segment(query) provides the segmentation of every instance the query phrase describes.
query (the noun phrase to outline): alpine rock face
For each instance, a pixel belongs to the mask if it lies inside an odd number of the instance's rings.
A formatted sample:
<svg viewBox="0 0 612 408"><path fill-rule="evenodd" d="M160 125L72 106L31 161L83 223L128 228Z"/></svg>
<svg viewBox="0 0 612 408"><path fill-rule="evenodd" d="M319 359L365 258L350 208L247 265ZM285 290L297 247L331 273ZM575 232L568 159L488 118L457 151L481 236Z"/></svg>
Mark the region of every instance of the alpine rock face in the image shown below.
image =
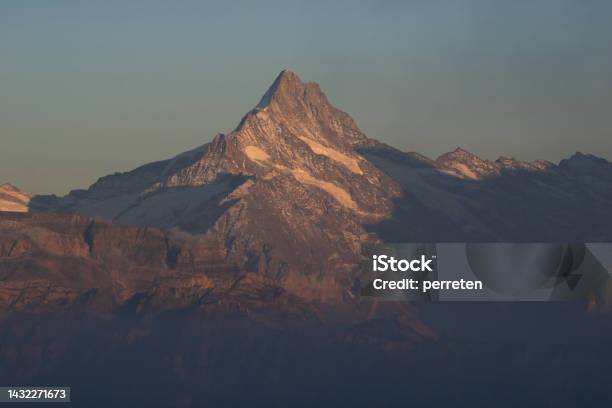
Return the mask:
<svg viewBox="0 0 612 408"><path fill-rule="evenodd" d="M16 187L8 183L0 185L0 212L27 212L31 197L28 193L23 192Z"/></svg>
<svg viewBox="0 0 612 408"><path fill-rule="evenodd" d="M155 226L165 229L178 228L192 233L208 235L226 244L229 258L250 270L281 280L287 289L301 292L302 296L326 300L342 298L359 255L361 242L372 240L364 225L376 223L391 216L394 198L400 197L401 190L393 180L355 151L355 147L368 141L350 116L332 106L316 83L303 83L294 72L282 71L256 107L245 115L234 132L217 135L211 143L167 161L144 166L131 172L102 178L87 191L74 191L65 198L42 197L36 200L35 208L67 211L137 226Z"/></svg>

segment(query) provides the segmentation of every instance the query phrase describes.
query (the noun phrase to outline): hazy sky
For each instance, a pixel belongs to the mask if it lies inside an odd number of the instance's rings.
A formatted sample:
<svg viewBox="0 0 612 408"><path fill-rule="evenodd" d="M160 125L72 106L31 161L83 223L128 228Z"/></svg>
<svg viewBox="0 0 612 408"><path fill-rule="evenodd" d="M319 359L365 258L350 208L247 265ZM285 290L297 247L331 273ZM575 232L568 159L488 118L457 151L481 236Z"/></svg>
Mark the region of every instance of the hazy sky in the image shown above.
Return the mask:
<svg viewBox="0 0 612 408"><path fill-rule="evenodd" d="M0 182L9 181L33 193L66 193L69 189L86 187L98 177L171 156L209 141L217 132L229 132L258 101L280 70L290 67L305 80L318 82L333 103L353 116L366 134L401 148L434 157L459 146L492 160L503 154L529 160L540 158L556 161L580 149L612 160L612 2L607 0L391 1L194 1L0 1Z"/></svg>

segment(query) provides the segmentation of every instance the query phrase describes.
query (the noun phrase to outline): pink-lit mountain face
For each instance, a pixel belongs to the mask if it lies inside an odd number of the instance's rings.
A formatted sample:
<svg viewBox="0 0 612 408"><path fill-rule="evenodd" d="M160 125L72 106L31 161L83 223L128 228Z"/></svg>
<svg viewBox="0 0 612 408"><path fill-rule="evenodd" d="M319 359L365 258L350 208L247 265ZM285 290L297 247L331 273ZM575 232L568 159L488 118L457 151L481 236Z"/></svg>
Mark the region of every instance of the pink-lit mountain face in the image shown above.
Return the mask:
<svg viewBox="0 0 612 408"><path fill-rule="evenodd" d="M232 133L216 135L212 142L165 161L148 164L132 171L101 178L87 190L74 191L64 197L35 197L30 206L35 211L63 211L140 227L153 226L166 230L177 228L222 243L227 251L226 259L248 270L276 280L286 289L303 297L327 301L337 301L352 296L351 287L362 244L375 241L570 241L574 240L597 241L611 238L612 224L609 214L612 203L612 164L597 157L579 154L556 165L542 160L531 163L503 157L495 161L484 160L460 148L432 160L416 153L405 153L365 136L350 116L334 107L316 83L303 83L295 73L283 70L253 110L245 115Z"/></svg>
<svg viewBox="0 0 612 408"><path fill-rule="evenodd" d="M156 226L166 229L177 227L192 233L204 234L226 244L229 258L251 270L282 280L286 287L319 299L337 299L343 297L362 242L371 239L364 225L373 224L391 216L394 200L402 191L393 180L356 152L354 146L367 140L350 116L332 106L317 84L302 82L294 72L283 71L253 110L247 113L233 133L217 135L211 143L167 161L144 166L131 172L102 178L87 191L75 192L54 202L51 209L61 208L87 216L102 217L118 223L142 226Z"/></svg>
<svg viewBox="0 0 612 408"><path fill-rule="evenodd" d="M28 194L20 190L16 187L8 183L0 185L0 211L7 212L28 212L28 206L31 196Z"/></svg>
<svg viewBox="0 0 612 408"><path fill-rule="evenodd" d="M366 137L348 115L332 106L316 84L304 84L295 73L284 71L233 132L215 137L213 141L168 160L147 164L134 170L103 177L86 190L77 190L64 197L30 196L7 184L0 187L0 377L13 384L67 383L75 390L73 403L104 406L140 406L259 405L266 406L321 405L318 395L333 395L331 405L391 405L408 397L423 404L446 406L466 389L488 402L507 391L503 385L516 380L516 372L535 372L546 381L541 401L573 401L564 394L547 392L566 387L571 369L584 370L602 379L609 370L605 340L612 332L607 316L585 318L584 305L571 302L496 304L477 305L469 302L416 306L409 302L369 302L359 297L361 248L370 242L521 241L533 242L604 241L612 240L612 163L580 152L558 164L540 161L526 162L503 157L491 162L459 148L434 160L416 153L407 153ZM572 380L578 400L597 395L589 374L583 385ZM449 384L449 393L430 392L431 384ZM489 387L491 372L503 377L499 387ZM329 389L338 378L346 386ZM521 405L511 395L507 406ZM422 389L422 400L413 398Z"/></svg>

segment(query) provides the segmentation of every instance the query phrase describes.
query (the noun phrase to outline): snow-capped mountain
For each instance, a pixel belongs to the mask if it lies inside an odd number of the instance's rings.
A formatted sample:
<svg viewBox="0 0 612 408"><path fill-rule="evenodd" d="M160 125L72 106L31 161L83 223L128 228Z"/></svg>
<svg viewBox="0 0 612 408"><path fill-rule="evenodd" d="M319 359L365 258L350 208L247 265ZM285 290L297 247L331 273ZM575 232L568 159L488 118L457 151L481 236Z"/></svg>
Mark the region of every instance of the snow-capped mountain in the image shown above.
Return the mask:
<svg viewBox="0 0 612 408"><path fill-rule="evenodd" d="M433 160L416 153L406 153L366 137L349 115L335 108L316 83L304 83L292 71L282 71L254 109L244 116L234 132L216 135L212 142L168 160L149 164L126 173L119 173L101 178L87 190L74 191L64 197L35 197L30 206L39 211L65 211L137 226L155 226L164 229L178 228L193 233L202 234L225 244L229 258L248 269L281 280L284 287L318 299L344 297L363 243L380 239L390 241L440 241L459 240L528 241L609 240L612 236L612 164L596 157L578 154L557 164L541 161L530 163L502 157L495 161L484 160L460 148Z"/></svg>
<svg viewBox="0 0 612 408"><path fill-rule="evenodd" d="M63 198L36 198L34 205L38 208L68 211L137 226L153 225L167 229L177 227L192 233L206 234L226 243L231 257L250 269L283 279L288 287L303 288L317 297L339 297L344 290L337 280L351 271L358 256L360 242L368 237L364 224L373 224L390 216L394 199L402 193L395 182L354 150L355 146L366 139L350 116L333 107L316 84L302 82L294 72L283 71L253 110L246 114L232 133L217 135L211 143L171 160L147 165L130 172L102 178L86 191L75 191ZM335 274L325 273L333 269Z"/></svg>

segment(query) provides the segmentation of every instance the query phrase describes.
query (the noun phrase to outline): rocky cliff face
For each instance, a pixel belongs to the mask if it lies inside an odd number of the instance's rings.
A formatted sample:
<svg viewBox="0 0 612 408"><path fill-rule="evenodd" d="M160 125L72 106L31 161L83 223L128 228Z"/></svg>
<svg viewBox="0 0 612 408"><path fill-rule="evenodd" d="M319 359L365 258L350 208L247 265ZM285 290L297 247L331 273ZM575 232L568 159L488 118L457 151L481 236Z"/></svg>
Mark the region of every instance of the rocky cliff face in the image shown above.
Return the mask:
<svg viewBox="0 0 612 408"><path fill-rule="evenodd" d="M213 297L234 285L238 277L237 269L225 261L225 249L216 243L182 234L168 233L152 228L131 228L91 220L78 216L51 214L19 215L6 213L0 216L0 313L43 309L47 311L67 306L109 313L129 301L138 298L143 305L167 308L185 307Z"/></svg>
<svg viewBox="0 0 612 408"><path fill-rule="evenodd" d="M8 183L0 185L0 212L28 212L28 205L31 199L30 195L20 190L16 187Z"/></svg>
<svg viewBox="0 0 612 408"><path fill-rule="evenodd" d="M228 258L250 270L283 281L285 287L304 296L327 300L342 299L349 284L349 275L354 268L362 241L370 239L363 225L377 222L390 216L394 198L401 194L395 182L354 150L354 146L367 140L350 117L332 106L317 84L302 82L294 72L283 71L253 110L244 117L235 131L215 137L212 143L174 160L145 166L132 172L102 179L88 190L75 192L62 199L38 199L35 204L40 208L70 211L89 216L99 216L123 224L169 228L178 227L188 232L204 234L227 245Z"/></svg>
<svg viewBox="0 0 612 408"><path fill-rule="evenodd" d="M281 333L297 337L314 335L321 344L367 344L384 349L411 348L417 343L436 337L433 331L417 319L411 306L404 304L388 304L373 308L368 304L327 305L298 296L283 287L283 281L245 270L227 260L227 247L203 236L195 236L178 231L166 232L151 227L143 228L122 226L75 215L1 213L0 218L0 335L3 345L0 349L0 360L7 362L19 360L34 350L40 351L34 361L28 361L26 366L43 369L50 360L68 358L66 349L58 351L45 342L61 344L65 341L56 338L23 340L13 329L5 329L4 324L21 326L23 316L28 321L48 318L62 321L67 333L77 328L106 326L119 336L108 343L115 347L129 346L135 338L148 336L152 321L167 321L186 331L185 344L192 344L191 334L209 331L209 337L221 341L235 341L235 330L246 336L264 330L271 336ZM21 351L16 357L6 345L14 340ZM376 328L380 325L390 326L392 333L378 334ZM170 337L183 336L174 332L165 334ZM104 330L107 340L114 336ZM231 331L218 334L214 330Z"/></svg>
<svg viewBox="0 0 612 408"><path fill-rule="evenodd" d="M243 269L227 260L227 250L223 245L202 236L194 236L177 231L166 232L153 228L128 227L90 219L75 215L2 213L0 217L0 317L24 313L75 313L79 316L95 316L99 318L116 318L126 313L137 316L150 316L173 311L184 313L191 311L198 315L213 316L227 315L256 320L272 314L278 318L277 323L299 321L320 322L318 306L291 294L281 286L281 282Z"/></svg>

